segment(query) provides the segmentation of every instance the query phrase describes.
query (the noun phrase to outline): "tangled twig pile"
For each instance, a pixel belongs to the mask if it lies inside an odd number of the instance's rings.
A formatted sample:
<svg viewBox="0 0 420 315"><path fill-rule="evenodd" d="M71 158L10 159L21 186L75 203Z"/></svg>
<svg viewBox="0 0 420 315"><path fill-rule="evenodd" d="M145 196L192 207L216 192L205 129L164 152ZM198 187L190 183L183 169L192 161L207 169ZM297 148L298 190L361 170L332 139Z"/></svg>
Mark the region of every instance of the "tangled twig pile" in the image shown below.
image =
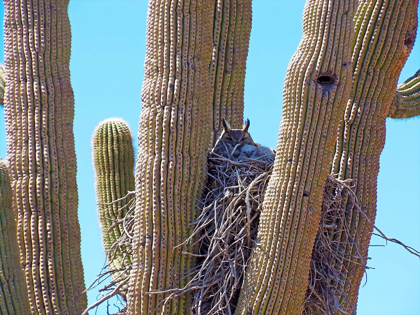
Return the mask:
<svg viewBox="0 0 420 315"><path fill-rule="evenodd" d="M343 206L343 200L347 200L349 195L354 195L352 183L351 180L343 181L338 180L336 177L329 175L325 185L321 217L320 228L317 234L312 255L309 284L309 288L307 294L303 314L350 314L342 308L343 301L339 302L339 297L346 299L344 288L349 286L347 278L348 270L340 270L341 265L337 265L336 262L341 261L344 257L356 263L364 264L365 259L359 255L358 244L352 243L356 248L355 255L352 256L344 252L346 243L345 245L341 239L336 240L337 227L343 228L338 232L346 234L345 238L351 242L352 238L350 233L351 225L350 219L345 213ZM356 198L351 200L356 202Z"/></svg>
<svg viewBox="0 0 420 315"><path fill-rule="evenodd" d="M201 213L194 223L195 227L193 234L189 240L189 250L198 248L199 256L196 270L194 271L192 279L185 289L192 292L192 303L191 314L233 314L235 309L249 257L257 234L258 224L264 194L272 169L273 159L247 159L233 158L229 159L211 152L208 159L208 184L201 205Z"/></svg>
<svg viewBox="0 0 420 315"><path fill-rule="evenodd" d="M361 255L370 244L357 243L354 236L359 232L352 225L350 213L345 209L352 208L370 224L377 233L371 233L387 241L395 243L403 247L412 254L420 258L420 252L396 239L387 237L368 217L361 208L355 192L355 187L352 180L340 180L329 174L325 185L320 223L312 254L309 284L303 311L303 315L320 314L331 315L340 314L355 315L356 311L355 305L351 305L346 293L352 285L348 276L353 270L347 270L344 266L348 265L353 266L360 264L365 267L365 271L370 268L365 264L369 258ZM345 248L349 246L353 248L352 254ZM351 264L342 264L343 260L351 261Z"/></svg>

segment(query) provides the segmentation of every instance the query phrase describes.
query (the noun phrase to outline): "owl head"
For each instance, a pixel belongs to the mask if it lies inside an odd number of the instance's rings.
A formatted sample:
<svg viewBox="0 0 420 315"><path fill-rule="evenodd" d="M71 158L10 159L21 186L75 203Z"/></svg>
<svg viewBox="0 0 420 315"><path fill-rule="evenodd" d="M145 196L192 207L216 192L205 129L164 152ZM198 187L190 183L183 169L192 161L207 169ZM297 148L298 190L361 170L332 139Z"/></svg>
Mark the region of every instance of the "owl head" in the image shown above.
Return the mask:
<svg viewBox="0 0 420 315"><path fill-rule="evenodd" d="M250 123L249 119L246 120L244 125L243 125L242 129L232 129L227 121L223 118L222 122L223 124L223 131L221 137L221 138L225 143L234 147L238 145L240 147L245 144L250 144L255 145L255 144L250 135L248 131L250 124Z"/></svg>

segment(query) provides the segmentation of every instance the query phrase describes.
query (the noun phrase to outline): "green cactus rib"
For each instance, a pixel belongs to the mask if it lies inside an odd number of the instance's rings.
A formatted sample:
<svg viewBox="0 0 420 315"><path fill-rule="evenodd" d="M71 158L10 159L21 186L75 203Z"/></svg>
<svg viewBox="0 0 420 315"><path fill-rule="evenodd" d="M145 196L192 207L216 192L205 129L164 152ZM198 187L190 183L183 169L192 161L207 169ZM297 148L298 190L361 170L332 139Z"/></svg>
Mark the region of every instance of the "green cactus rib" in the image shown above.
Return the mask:
<svg viewBox="0 0 420 315"><path fill-rule="evenodd" d="M69 65L71 42L71 33L67 9L69 1L8 1L4 1L5 9L4 31L5 35L5 62L8 73L5 100L5 113L7 140L7 157L10 170L13 206L17 217L17 232L22 268L24 269L30 307L33 314L80 314L86 307L87 300L84 291L84 281L80 250L80 229L77 214L78 200L76 178L76 161L73 130L74 100L70 79Z"/></svg>
<svg viewBox="0 0 420 315"><path fill-rule="evenodd" d="M164 303L170 293L161 291L183 287L188 279L187 274L193 266L192 256L182 254L183 246L178 246L185 241L191 233L191 222L196 218L196 203L201 193L206 165L206 150L209 145L212 130L211 125L212 115L209 68L212 49L212 30L214 10L214 1L186 0L175 2L168 0L151 0L149 4L146 43L145 77L142 90L142 108L139 125L139 145L136 169L136 224L134 238L138 240L134 246L133 269L130 276L130 288L128 294L128 313L133 314L188 314L188 306L185 296L177 296Z"/></svg>
<svg viewBox="0 0 420 315"><path fill-rule="evenodd" d="M217 132L222 128L222 119L224 118L229 121L232 127L237 128L242 127L244 106L244 89L246 66L251 28L252 8L252 0L217 0L215 6L215 11L213 27L213 46L212 57L210 67L210 79L213 101L213 146L218 136Z"/></svg>
<svg viewBox="0 0 420 315"><path fill-rule="evenodd" d="M0 159L0 314L8 315L9 314L30 314L26 284L23 272L20 266L20 260L18 248L15 219L12 207L12 194L8 172L6 163Z"/></svg>
<svg viewBox="0 0 420 315"><path fill-rule="evenodd" d="M395 98L394 96L392 107L390 111L389 117L394 118L411 118L420 115L420 70L418 70L413 76L397 87Z"/></svg>
<svg viewBox="0 0 420 315"><path fill-rule="evenodd" d="M345 106L350 94L351 78L351 50L353 38L353 17L357 1L311 1L306 2L303 18L303 36L300 44L289 65L284 84L284 93L283 116L280 128L274 169L265 196L256 245L248 267L236 314L300 314L308 282L310 258L319 222L324 184L330 169L339 122L344 113Z"/></svg>
<svg viewBox="0 0 420 315"><path fill-rule="evenodd" d="M124 229L122 225L115 225L115 223L122 220L125 216L128 210L127 206L133 198L127 194L134 191L134 151L132 143L132 137L128 125L124 120L116 118L111 118L100 123L95 129L92 142L93 152L93 159L95 171L95 183L103 243L106 252L110 270L119 270L123 266L128 266L131 262L131 256L120 251L109 253L109 249L120 237L124 233ZM113 273L113 279L117 278L120 275Z"/></svg>
<svg viewBox="0 0 420 315"><path fill-rule="evenodd" d="M2 65L0 65L0 105L3 105L4 103L4 97L6 86L6 70L4 66Z"/></svg>
<svg viewBox="0 0 420 315"><path fill-rule="evenodd" d="M379 158L385 142L385 124L395 93L400 72L412 49L417 27L417 13L418 1L390 0L372 1L364 0L360 2L355 20L356 38L353 54L353 89L345 112L343 128L336 146L332 170L332 174L338 174L341 180L350 179L354 181L359 205L364 214L359 213L350 197L344 201L340 209L345 209L345 214L351 223L350 232L343 232L343 227L340 223L332 233L337 246L343 250L341 261L332 261L333 268L345 275L343 287L340 283L333 283L331 290L344 293L338 297L339 302L348 313L355 313L359 287L365 268L359 259L350 259L350 257L362 257L362 262L366 264L370 239L376 214L376 206L377 178L379 170Z"/></svg>

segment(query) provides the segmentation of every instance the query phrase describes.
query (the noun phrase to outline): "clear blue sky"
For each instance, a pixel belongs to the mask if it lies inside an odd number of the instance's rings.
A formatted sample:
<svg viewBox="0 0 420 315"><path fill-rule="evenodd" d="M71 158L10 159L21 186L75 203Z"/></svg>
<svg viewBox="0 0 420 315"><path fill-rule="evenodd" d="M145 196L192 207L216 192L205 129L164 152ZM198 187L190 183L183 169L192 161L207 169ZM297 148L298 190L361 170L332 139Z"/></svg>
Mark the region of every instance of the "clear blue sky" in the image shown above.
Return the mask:
<svg viewBox="0 0 420 315"><path fill-rule="evenodd" d="M100 271L105 258L101 241L96 205L90 141L94 128L101 120L111 117L121 117L129 123L135 139L140 108L140 95L144 65L147 0L71 0L69 10L73 36L71 66L72 82L75 95L76 111L74 127L78 162L79 214L82 232L82 254L85 272L86 284L90 283ZM287 65L300 40L301 34L301 18L304 4L304 0L255 0L253 22L249 56L247 65L245 103L245 116L251 119L251 132L255 141L275 148L281 114L283 82ZM379 175L377 225L390 237L394 237L420 250L420 118L401 121L388 121L386 146L381 158L381 169ZM376 268L368 271L368 281L359 294L358 315L416 315L420 314L420 261L397 245L389 244L386 248L376 247L371 248L369 266ZM420 67L420 39L401 75L402 82ZM0 118L0 156L5 157L4 120ZM89 295L89 303L93 303L98 293L93 291ZM382 240L373 237L373 244L385 244ZM104 314L107 308L101 308L96 314ZM0 59L3 60L3 53L1 49Z"/></svg>

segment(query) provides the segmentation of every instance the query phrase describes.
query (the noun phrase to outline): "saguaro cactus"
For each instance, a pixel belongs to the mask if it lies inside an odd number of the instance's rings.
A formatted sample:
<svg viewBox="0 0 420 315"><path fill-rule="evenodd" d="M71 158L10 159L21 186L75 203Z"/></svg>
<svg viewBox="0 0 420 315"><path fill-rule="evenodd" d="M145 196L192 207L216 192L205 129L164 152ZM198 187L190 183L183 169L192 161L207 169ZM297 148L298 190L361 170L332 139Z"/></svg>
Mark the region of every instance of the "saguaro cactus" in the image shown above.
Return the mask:
<svg viewBox="0 0 420 315"><path fill-rule="evenodd" d="M148 23L146 43L145 77L142 92L142 109L139 126L139 147L136 171L136 224L135 237L138 241L135 246L135 253L133 269L128 297L128 313L133 314L187 314L187 306L184 297L175 297L165 302L170 293L161 291L182 287L185 283L187 273L191 270L193 261L191 257L181 254L183 248L179 246L191 233L191 224L196 214L196 202L202 189L206 152L210 142L212 117L211 110L209 69L212 47L212 32L214 1L179 1L176 6L171 0L158 1L152 0L149 4Z"/></svg>
<svg viewBox="0 0 420 315"><path fill-rule="evenodd" d="M83 269L80 252L80 229L77 216L77 207L78 201L76 179L76 162L73 132L74 100L70 80L69 65L71 40L70 27L67 10L68 2L53 0L48 2L30 1L14 1L6 0L4 29L5 37L5 60L7 71L7 81L5 107L5 113L7 137L7 158L9 162L13 195L13 205L17 218L17 230L21 261L25 274L31 312L38 314L56 314L61 313L80 314L86 306L86 297L82 293L84 289Z"/></svg>
<svg viewBox="0 0 420 315"><path fill-rule="evenodd" d="M6 163L0 159L0 314L30 314L26 284L23 272L20 266L20 261L19 252L16 250L18 245L16 231L15 217L12 208L12 193Z"/></svg>
<svg viewBox="0 0 420 315"><path fill-rule="evenodd" d="M397 83L400 72L413 47L417 26L417 13L418 1L390 0L372 1L364 0L360 2L355 20L357 33L353 54L353 87L344 118L344 127L337 143L332 173L339 174L339 179L352 179L355 184L355 191L360 207L359 211L351 198L346 198L340 208L345 210L346 216L351 224L350 232L345 232L342 225L338 224L333 233L334 240L343 251L342 259L331 262L337 270L346 276L344 281L333 282L333 290L343 293L337 298L347 312L355 313L360 282L364 273L370 239L376 214L376 202L377 180L379 169L379 158L385 142L385 121L389 113L397 88ZM416 113L407 109L407 116ZM401 90L411 94L403 86ZM350 259L359 255L360 259ZM401 111L405 110L402 104ZM416 83L416 78L411 79Z"/></svg>
<svg viewBox="0 0 420 315"><path fill-rule="evenodd" d="M238 313L299 314L306 289L310 254L317 226L324 183L332 160L335 135L340 117L346 117L342 142L338 142L334 167L358 182L358 197L369 206L374 205L378 157L383 145L385 115L390 114L391 87L395 88L394 73L398 73L411 47L415 17L411 12L417 1L307 0L304 19L304 35L298 51L292 60L286 77L283 120L280 130L275 170L266 196L257 246L239 303ZM190 234L190 224L195 217L195 202L200 195L205 167L205 156L212 132L216 132L224 115L235 125L242 122L243 98L243 79L250 24L250 1L218 0L203 1L193 0L151 0L149 6L145 79L142 94L143 107L139 127L139 154L136 172L137 194L135 244L135 256L129 291L128 310L129 314L186 314L188 306L184 297L177 295L193 265L192 258L182 254L182 243ZM77 219L76 164L72 129L73 117L73 96L69 80L70 30L67 13L68 1L35 2L5 0L6 16L5 22L7 81L6 108L7 142L21 260L29 293L29 310L35 314L81 313L85 309L86 297L77 298L83 289L83 271L80 259L80 233ZM355 41L351 31L355 4L360 4L358 19L367 13L385 17L383 24L361 24ZM367 221L353 211L351 215L361 243L368 242L364 233L369 232ZM352 71L359 76L354 82L355 91L344 115L345 102L349 99ZM374 28L388 24L395 34L384 37ZM357 284L362 270L348 266L355 271L348 280ZM356 57L362 62L351 65L351 44L354 40ZM348 294L353 304L357 299L357 288L351 287ZM395 114L404 106L397 93ZM401 94L414 96L414 89L401 89ZM372 220L374 215L368 208L365 215ZM375 38L370 42L361 38L366 35ZM110 195L118 190L116 185L110 189ZM345 252L353 252L351 245Z"/></svg>
<svg viewBox="0 0 420 315"><path fill-rule="evenodd" d="M308 282L309 263L320 215L324 184L331 164L338 123L344 112L345 105L350 93L351 71L351 44L353 37L353 17L357 1L328 1L319 0L306 2L303 21L303 37L299 46L289 65L284 85L283 118L281 124L273 173L266 192L260 222L256 247L252 256L236 314L300 314ZM335 30L338 25L341 31Z"/></svg>
<svg viewBox="0 0 420 315"><path fill-rule="evenodd" d="M92 143L96 182L95 182L104 249L107 254L107 259L111 270L119 270L123 266L128 266L131 262L131 249L122 252L120 248L115 248L111 253L109 251L112 245L116 246L116 243L124 232L123 222L116 224L123 220L129 210L128 206L134 196L126 195L130 192L134 192L134 154L131 133L126 122L121 119L111 118L100 123L96 128L93 137ZM119 272L113 274L114 279L119 278Z"/></svg>

